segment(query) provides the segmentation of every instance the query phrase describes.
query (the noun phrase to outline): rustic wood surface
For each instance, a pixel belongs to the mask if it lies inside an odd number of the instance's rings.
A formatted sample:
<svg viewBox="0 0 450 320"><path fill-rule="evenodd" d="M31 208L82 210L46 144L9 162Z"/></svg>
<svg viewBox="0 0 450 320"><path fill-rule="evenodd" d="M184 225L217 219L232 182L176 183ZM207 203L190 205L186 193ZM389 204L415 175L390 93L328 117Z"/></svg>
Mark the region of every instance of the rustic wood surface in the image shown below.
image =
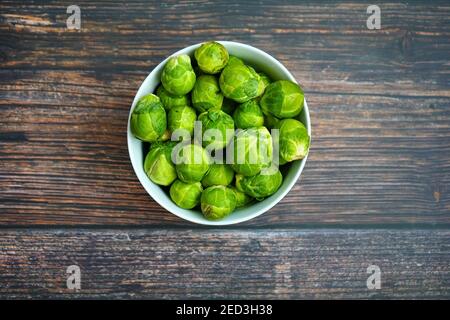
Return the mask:
<svg viewBox="0 0 450 320"><path fill-rule="evenodd" d="M37 231L5 231L0 238L0 284L0 298L29 298L37 296L44 298L182 298L216 299L221 298L298 298L403 298L435 298L450 297L450 267L448 262L450 257L450 230L387 231L323 230L302 231L294 230L247 231L223 230L194 230L122 230ZM66 288L66 268L71 265L79 265L81 272L81 288L78 292ZM368 276L366 268L371 265L379 265L381 273L381 290L368 290L366 284Z"/></svg>
<svg viewBox="0 0 450 320"><path fill-rule="evenodd" d="M248 1L125 1L76 1L81 10L81 31L66 29L67 10L72 1L1 1L0 5L0 283L0 297L15 297L296 297L376 297L449 297L449 255L450 195L450 7L449 1L377 2L382 11L382 30L367 30L367 5L358 2ZM211 231L181 220L163 209L143 190L130 165L126 142L127 117L132 100L144 77L166 56L183 47L210 39L239 41L265 50L283 63L303 86L311 113L313 137L309 158L300 180L278 205L258 218L225 231ZM386 287L375 293L364 288L365 265L374 259L387 267ZM83 291L77 294L64 291L64 264L79 262L86 271ZM129 228L125 230L101 232L99 228ZM78 231L80 227L93 228L97 231Z"/></svg>

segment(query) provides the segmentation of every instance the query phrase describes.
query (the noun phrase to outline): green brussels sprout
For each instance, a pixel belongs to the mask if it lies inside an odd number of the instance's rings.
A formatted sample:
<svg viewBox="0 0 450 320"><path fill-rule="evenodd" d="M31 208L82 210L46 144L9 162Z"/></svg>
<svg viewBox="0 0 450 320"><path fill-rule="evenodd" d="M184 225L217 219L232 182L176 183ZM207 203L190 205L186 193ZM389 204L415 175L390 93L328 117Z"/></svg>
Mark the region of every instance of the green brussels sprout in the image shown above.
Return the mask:
<svg viewBox="0 0 450 320"><path fill-rule="evenodd" d="M236 57L237 56L230 55L229 58L227 66L228 65L236 64L243 65L244 65L244 63L241 59Z"/></svg>
<svg viewBox="0 0 450 320"><path fill-rule="evenodd" d="M225 164L212 164L208 173L204 177L201 184L205 187L216 185L222 185L226 186L230 184L234 177L234 171L229 165Z"/></svg>
<svg viewBox="0 0 450 320"><path fill-rule="evenodd" d="M239 105L236 109L233 114L233 118L235 122L236 128L246 129L246 128L263 126L264 122L264 116L256 100L252 99Z"/></svg>
<svg viewBox="0 0 450 320"><path fill-rule="evenodd" d="M175 145L175 143L170 141L165 143L157 142L152 144L146 157L144 163L144 170L151 181L159 185L167 186L171 184L177 177L175 166L171 160L171 156L173 148Z"/></svg>
<svg viewBox="0 0 450 320"><path fill-rule="evenodd" d="M303 107L304 101L304 94L301 88L296 83L286 80L280 80L272 83L266 88L264 94L261 99L260 104L265 114L269 113L276 117L281 119L294 117L300 113Z"/></svg>
<svg viewBox="0 0 450 320"><path fill-rule="evenodd" d="M230 115L233 113L236 107L236 103L233 100L225 98L224 97L221 110L226 113Z"/></svg>
<svg viewBox="0 0 450 320"><path fill-rule="evenodd" d="M238 130L234 137L232 151L234 154L232 167L236 173L246 176L252 176L258 174L261 170L270 166L271 164L273 149L271 136L268 130L264 127L256 127L242 130Z"/></svg>
<svg viewBox="0 0 450 320"><path fill-rule="evenodd" d="M191 209L197 206L200 202L202 192L203 188L200 182L188 183L183 182L180 180L176 180L171 186L169 191L172 201L178 206L185 209Z"/></svg>
<svg viewBox="0 0 450 320"><path fill-rule="evenodd" d="M235 187L231 187L231 189L235 192L236 198L236 208L239 208L244 206L252 202L253 200L253 198L241 191L240 191Z"/></svg>
<svg viewBox="0 0 450 320"><path fill-rule="evenodd" d="M194 54L198 64L199 68L204 72L210 74L214 74L218 73L226 66L228 62L229 56L228 52L224 46L219 43L215 42L206 42L196 49Z"/></svg>
<svg viewBox="0 0 450 320"><path fill-rule="evenodd" d="M157 88L156 94L160 99L162 104L166 111L169 111L171 108L179 106L185 106L190 104L190 100L188 96L186 95L181 96L177 96L171 95L162 85Z"/></svg>
<svg viewBox="0 0 450 320"><path fill-rule="evenodd" d="M171 57L167 62L164 68L162 73L161 80L162 84L167 91L171 94L177 96L181 96L185 95L192 90L196 81L196 76L194 71L192 67L190 57L184 54L177 56Z"/></svg>
<svg viewBox="0 0 450 320"><path fill-rule="evenodd" d="M279 150L281 158L289 162L295 160L303 159L307 155L309 147L310 142L310 138L306 128L301 122L294 119L285 119L280 121L276 127L279 131Z"/></svg>
<svg viewBox="0 0 450 320"><path fill-rule="evenodd" d="M181 147L175 155L175 162L177 175L180 180L187 183L200 182L208 171L210 166L211 160L208 154L201 146L194 144L188 144Z"/></svg>
<svg viewBox="0 0 450 320"><path fill-rule="evenodd" d="M217 78L211 75L201 75L197 80L194 87L191 95L193 107L199 112L204 112L208 110L216 109L220 109L222 105L223 101L223 95L220 90Z"/></svg>
<svg viewBox="0 0 450 320"><path fill-rule="evenodd" d="M270 83L271 81L269 77L266 74L262 73L258 73L258 74L260 77L258 94L257 99L258 103L261 98L266 88Z"/></svg>
<svg viewBox="0 0 450 320"><path fill-rule="evenodd" d="M179 106L171 108L168 114L168 126L170 131L173 132L178 129L183 129L187 131L191 136L193 135L195 122L197 117L194 109L188 106Z"/></svg>
<svg viewBox="0 0 450 320"><path fill-rule="evenodd" d="M282 183L283 178L281 172L277 169L273 170L267 170L271 171L266 174L259 174L252 176L247 177L239 174L236 175L236 186L238 190L243 192L248 195L255 198L260 201L260 200L273 194L278 190Z"/></svg>
<svg viewBox="0 0 450 320"><path fill-rule="evenodd" d="M236 206L236 197L235 193L232 189L221 185L216 186L212 186L207 188L202 192L201 199L201 210L206 219L215 220L223 218L232 212L233 212Z"/></svg>
<svg viewBox="0 0 450 320"><path fill-rule="evenodd" d="M268 128L268 129L272 129L276 127L280 120L272 115L268 113L264 115L264 126Z"/></svg>
<svg viewBox="0 0 450 320"><path fill-rule="evenodd" d="M202 141L203 147L207 148L210 150L216 150L223 149L229 142L233 138L234 128L234 122L232 117L224 112L220 110L210 110L199 115L198 119L202 124L202 133L203 139Z"/></svg>
<svg viewBox="0 0 450 320"><path fill-rule="evenodd" d="M132 132L138 139L149 142L155 142L163 134L166 129L166 113L158 97L153 94L148 94L139 99L132 113L130 121L130 127Z"/></svg>
<svg viewBox="0 0 450 320"><path fill-rule="evenodd" d="M258 96L261 92L260 78L254 69L248 66L239 64L232 64L225 67L220 76L219 83L221 89L224 96L237 102L242 103Z"/></svg>
<svg viewBox="0 0 450 320"><path fill-rule="evenodd" d="M272 82L270 78L264 73L258 73L264 86L265 89L271 82Z"/></svg>

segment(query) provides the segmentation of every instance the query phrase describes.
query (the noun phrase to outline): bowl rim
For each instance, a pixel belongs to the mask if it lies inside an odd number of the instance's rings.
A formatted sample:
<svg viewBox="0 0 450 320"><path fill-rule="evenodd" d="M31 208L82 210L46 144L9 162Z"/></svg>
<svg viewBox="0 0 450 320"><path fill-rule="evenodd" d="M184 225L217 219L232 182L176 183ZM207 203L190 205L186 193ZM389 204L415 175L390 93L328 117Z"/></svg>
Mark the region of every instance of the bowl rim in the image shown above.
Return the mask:
<svg viewBox="0 0 450 320"><path fill-rule="evenodd" d="M157 74L162 67L163 67L170 57L182 54L190 53L204 42L188 46L173 53L166 58L153 68L140 85L131 104L128 117L127 130L127 145L129 157L135 174L141 185L151 198L167 211L184 220L201 225L218 226L231 225L247 221L263 214L272 208L286 196L297 182L305 166L309 153L304 158L300 160L300 165L294 176L281 193L275 194L271 197L275 196L268 205L240 218L236 218L232 220L216 220L218 221L197 218L187 217L185 214L171 210L166 203L157 197L153 196L152 191L141 178L137 171L137 166L141 165L134 160L132 148L132 139L137 139L131 134L130 123L131 114L138 99L138 94L142 89L144 84ZM226 47L233 46L243 48L270 61L280 69L282 73L286 76L288 80L298 83L294 77L284 65L272 56L264 51L250 45L232 41L217 41ZM305 118L304 124L312 141L312 135L310 115L308 106L305 96L303 110ZM146 177L150 184L154 184L151 180Z"/></svg>

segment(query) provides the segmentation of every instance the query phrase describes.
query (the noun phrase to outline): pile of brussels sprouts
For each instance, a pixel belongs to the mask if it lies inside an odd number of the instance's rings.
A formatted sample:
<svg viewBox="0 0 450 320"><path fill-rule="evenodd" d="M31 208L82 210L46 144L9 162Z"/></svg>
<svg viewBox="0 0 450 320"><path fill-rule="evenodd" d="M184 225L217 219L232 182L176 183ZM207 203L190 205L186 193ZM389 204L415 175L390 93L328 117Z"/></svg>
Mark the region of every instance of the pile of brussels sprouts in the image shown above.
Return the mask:
<svg viewBox="0 0 450 320"><path fill-rule="evenodd" d="M167 189L173 202L181 208L192 209L199 206L205 218L214 220L223 218L238 208L263 199L275 193L282 184L283 176L278 167L305 157L309 148L310 138L305 127L298 119L303 107L304 99L303 91L297 84L287 80L272 81L267 75L258 72L237 57L229 55L225 47L217 42L206 42L196 49L194 61L187 55L172 56L167 62L161 76L161 84L154 94L145 95L137 103L131 116L131 129L136 138L151 143L144 162L144 170L151 181ZM277 145L269 130L278 129ZM196 126L201 122L200 139L195 136ZM220 134L207 135L211 132Z"/></svg>

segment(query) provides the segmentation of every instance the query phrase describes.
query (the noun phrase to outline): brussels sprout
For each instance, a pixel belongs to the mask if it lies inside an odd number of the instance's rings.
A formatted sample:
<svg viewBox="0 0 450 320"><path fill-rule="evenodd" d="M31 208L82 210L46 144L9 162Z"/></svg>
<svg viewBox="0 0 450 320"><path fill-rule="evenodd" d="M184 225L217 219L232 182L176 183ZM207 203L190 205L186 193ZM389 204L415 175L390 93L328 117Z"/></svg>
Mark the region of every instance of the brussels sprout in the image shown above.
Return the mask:
<svg viewBox="0 0 450 320"><path fill-rule="evenodd" d="M211 109L220 109L222 105L223 99L223 95L220 90L217 78L211 75L201 75L197 80L191 95L193 107L199 112L204 112Z"/></svg>
<svg viewBox="0 0 450 320"><path fill-rule="evenodd" d="M246 129L246 128L263 126L264 122L264 117L262 112L256 100L252 99L239 105L234 112L233 117L235 124L237 128Z"/></svg>
<svg viewBox="0 0 450 320"><path fill-rule="evenodd" d="M193 135L195 122L197 117L194 109L188 106L177 106L169 110L168 117L168 126L170 131L173 132L178 129L184 129L189 132L191 136Z"/></svg>
<svg viewBox="0 0 450 320"><path fill-rule="evenodd" d="M153 94L144 95L137 103L130 118L130 127L132 132L138 139L149 142L154 142L163 134L166 129L166 113L158 97Z"/></svg>
<svg viewBox="0 0 450 320"><path fill-rule="evenodd" d="M236 195L232 189L225 186L218 185L220 186L212 186L207 188L202 192L201 199L201 209L204 216L208 219L215 220L223 218L232 212L233 212L236 206Z"/></svg>
<svg viewBox="0 0 450 320"><path fill-rule="evenodd" d="M300 113L303 107L304 101L304 94L301 88L293 82L286 80L280 80L270 84L266 89L264 94L261 99L260 104L265 114L269 113L278 118L290 118L294 117Z"/></svg>
<svg viewBox="0 0 450 320"><path fill-rule="evenodd" d="M200 182L188 183L183 182L177 179L171 186L169 191L172 201L177 205L182 208L187 209L192 209L200 203L201 196L203 188Z"/></svg>
<svg viewBox="0 0 450 320"><path fill-rule="evenodd" d="M177 177L175 166L171 160L171 155L174 145L175 147L175 142L167 142L165 143L157 142L152 144L146 157L144 163L144 170L149 178L155 183L159 185L167 186L171 184Z"/></svg>
<svg viewBox="0 0 450 320"><path fill-rule="evenodd" d="M237 102L242 103L256 97L261 94L260 79L259 75L255 71L254 69L248 66L239 64L232 64L225 67L220 76L219 83L224 96Z"/></svg>
<svg viewBox="0 0 450 320"><path fill-rule="evenodd" d="M176 151L175 157L176 171L179 179L187 183L200 182L208 171L210 166L211 160L208 154L201 146L194 144L188 144L181 147L177 153Z"/></svg>
<svg viewBox="0 0 450 320"><path fill-rule="evenodd" d="M198 120L202 122L202 132L203 140L202 142L204 147L210 150L216 150L223 149L229 142L233 138L233 134L228 134L227 130L234 133L234 122L231 116L220 110L212 110L207 112L206 112L199 115Z"/></svg>
<svg viewBox="0 0 450 320"><path fill-rule="evenodd" d="M252 176L258 174L262 169L270 166L273 152L272 139L268 130L264 127L258 127L238 131L235 136L232 150L234 154L234 163L231 165L234 171L245 176Z"/></svg>
<svg viewBox="0 0 450 320"><path fill-rule="evenodd" d="M236 186L239 191L242 191L248 195L257 199L260 200L273 194L278 190L282 183L283 178L281 172L277 169L271 170L271 172L267 174L260 174L252 176L247 177L239 174L236 175Z"/></svg>
<svg viewBox="0 0 450 320"><path fill-rule="evenodd" d="M281 157L288 162L295 160L303 159L308 152L310 142L310 138L307 131L306 127L300 122L294 119L284 119L279 122L276 128L280 130L279 133L279 148Z"/></svg>
<svg viewBox="0 0 450 320"><path fill-rule="evenodd" d="M258 74L260 77L259 85L258 96L256 99L259 101L261 98L266 88L270 83L271 81L269 77L266 74L262 73L258 73Z"/></svg>
<svg viewBox="0 0 450 320"><path fill-rule="evenodd" d="M272 82L270 78L264 73L258 73L264 86L265 89L271 82Z"/></svg>
<svg viewBox="0 0 450 320"><path fill-rule="evenodd" d="M230 55L229 58L227 66L228 65L236 64L243 65L244 65L244 63L241 59L236 57L237 56Z"/></svg>
<svg viewBox="0 0 450 320"><path fill-rule="evenodd" d="M244 206L252 202L253 200L253 198L241 191L240 191L235 187L231 187L231 189L235 192L236 198L236 208L239 208Z"/></svg>
<svg viewBox="0 0 450 320"><path fill-rule="evenodd" d="M161 80L162 84L167 91L171 94L177 96L181 96L185 95L192 90L196 81L196 76L191 64L190 56L184 54L177 56L171 57L167 62L164 68L162 73Z"/></svg>
<svg viewBox="0 0 450 320"><path fill-rule="evenodd" d="M272 115L268 113L264 115L264 126L268 128L268 129L272 129L276 127L280 120Z"/></svg>
<svg viewBox="0 0 450 320"><path fill-rule="evenodd" d="M230 115L233 113L236 107L236 103L233 100L225 98L224 97L221 110L226 113Z"/></svg>
<svg viewBox="0 0 450 320"><path fill-rule="evenodd" d="M205 176L202 181L202 185L205 187L216 185L222 185L226 186L230 184L234 177L234 171L229 165L225 164L211 164L209 172Z"/></svg>
<svg viewBox="0 0 450 320"><path fill-rule="evenodd" d="M215 42L205 42L200 47L195 50L195 58L197 61L199 68L204 72L210 74L215 74L220 72L225 66L228 62L229 56L228 52L224 46L219 43Z"/></svg>
<svg viewBox="0 0 450 320"><path fill-rule="evenodd" d="M190 104L190 101L187 95L179 96L177 96L171 95L162 85L157 88L156 94L160 99L162 104L166 111L168 111L172 108L178 106L185 106Z"/></svg>

